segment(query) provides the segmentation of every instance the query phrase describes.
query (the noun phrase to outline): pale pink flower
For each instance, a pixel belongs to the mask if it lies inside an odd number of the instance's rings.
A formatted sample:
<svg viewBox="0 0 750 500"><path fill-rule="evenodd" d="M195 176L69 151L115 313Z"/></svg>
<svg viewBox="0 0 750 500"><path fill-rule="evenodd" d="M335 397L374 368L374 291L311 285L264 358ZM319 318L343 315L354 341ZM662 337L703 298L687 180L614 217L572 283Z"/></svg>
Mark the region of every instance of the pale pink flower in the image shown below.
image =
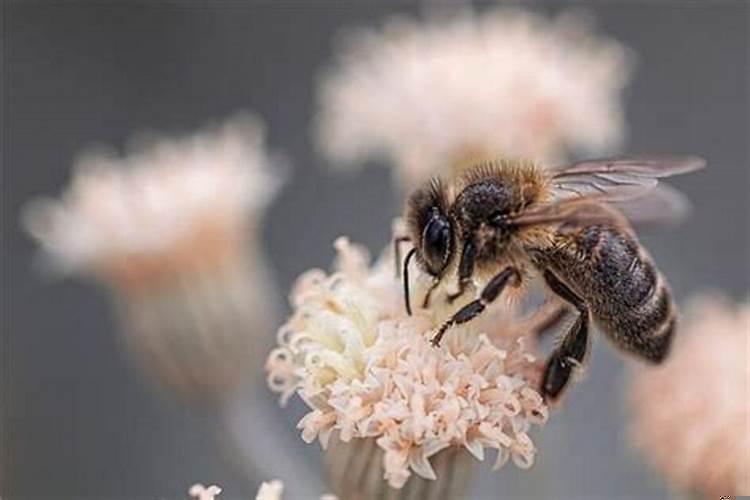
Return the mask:
<svg viewBox="0 0 750 500"><path fill-rule="evenodd" d="M622 92L629 79L631 59L627 50L614 40L595 35L586 19L566 14L552 20L518 9L498 8L480 15L465 9L450 17L437 17L422 21L400 17L387 21L381 30L361 30L344 39L334 64L322 78L319 95L319 114L316 125L317 138L322 151L338 165L351 164L379 154L393 163L397 179L406 187L476 156L500 155L533 159L542 162L562 161L570 149L585 154L599 154L617 147L623 136Z"/></svg>
<svg viewBox="0 0 750 500"><path fill-rule="evenodd" d="M283 496L283 483L279 480L273 480L271 481L262 483L258 491L256 496L256 500L282 500Z"/></svg>
<svg viewBox="0 0 750 500"><path fill-rule="evenodd" d="M256 495L255 500L283 500L284 483L278 479L266 482L262 482ZM206 488L203 484L197 483L190 488L189 495L196 500L215 500L221 494L222 489L214 484ZM336 500L335 496L327 494L320 497L321 500Z"/></svg>
<svg viewBox="0 0 750 500"><path fill-rule="evenodd" d="M371 268L365 252L342 238L335 243L338 253L336 269L330 276L316 269L299 278L291 298L295 313L279 332L279 347L268 356L267 368L270 387L281 394L283 403L296 391L311 409L298 425L306 442L318 439L324 448L334 431L341 442L372 438L384 452L382 463L385 478L392 488L401 488L413 473L430 480L436 477L429 459L448 447L462 447L479 460L483 460L487 449L497 452L496 467L502 466L509 457L520 467L532 466L536 449L529 436L532 425L542 425L548 417L547 408L522 369L535 363L534 356L525 350L522 337L489 337L470 323L450 331L439 349L429 344L429 337L442 320L439 308L415 311L414 317L405 315L400 281L394 275L392 255L386 254Z"/></svg>
<svg viewBox="0 0 750 500"><path fill-rule="evenodd" d="M691 312L681 323L683 327L670 356L662 366L640 369L630 388L629 398L633 411L631 434L634 441L645 457L678 489L698 491L710 499L728 495L750 495L750 304L735 305L720 297L702 297L687 308Z"/></svg>
<svg viewBox="0 0 750 500"><path fill-rule="evenodd" d="M78 161L70 185L59 200L36 199L25 208L23 221L28 231L42 246L55 265L62 270L91 273L122 286L136 286L156 276L204 265L210 266L236 252L250 225L254 226L279 185L279 179L264 148L264 130L259 121L250 115L240 115L220 125L180 139L152 139L135 142L126 156L92 150Z"/></svg>
<svg viewBox="0 0 750 500"><path fill-rule="evenodd" d="M197 399L224 397L251 373L252 356L262 351L257 344L272 327L273 307L268 298L270 287L258 234L259 221L281 182L265 146L264 130L258 119L248 115L242 115L189 136L171 139L154 137L135 143L124 157L92 151L77 163L71 183L59 200L36 200L26 208L23 221L30 234L38 240L49 260L60 270L94 277L111 291L127 331L126 340L146 370L182 396Z"/></svg>
<svg viewBox="0 0 750 500"><path fill-rule="evenodd" d="M215 500L217 496L221 493L222 489L216 485L212 485L207 487L200 483L197 483L190 487L188 494L196 500Z"/></svg>
<svg viewBox="0 0 750 500"><path fill-rule="evenodd" d="M262 483L257 493L255 500L283 500L283 496L284 486L283 482L278 479ZM320 496L320 500L337 500L334 495L327 494Z"/></svg>

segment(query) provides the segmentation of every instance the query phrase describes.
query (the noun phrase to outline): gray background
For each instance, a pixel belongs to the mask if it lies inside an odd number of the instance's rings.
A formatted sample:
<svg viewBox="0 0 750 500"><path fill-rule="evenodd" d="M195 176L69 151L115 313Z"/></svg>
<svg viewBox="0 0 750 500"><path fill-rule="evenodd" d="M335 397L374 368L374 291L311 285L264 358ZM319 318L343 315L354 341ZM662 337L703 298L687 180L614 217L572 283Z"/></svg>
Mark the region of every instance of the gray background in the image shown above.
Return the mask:
<svg viewBox="0 0 750 500"><path fill-rule="evenodd" d="M2 461L3 498L181 498L193 480L223 484L226 498L249 496L260 478L224 463L215 444L216 422L210 415L196 415L171 400L162 398L136 375L119 348L116 327L108 301L98 288L75 280L51 283L32 271L33 243L17 228L19 206L33 195L58 193L67 180L75 153L95 142L121 146L137 129L186 132L241 108L257 111L266 119L271 145L287 153L296 173L270 211L264 239L281 291L303 270L330 263L333 238L344 233L376 250L388 239L390 219L400 209L386 169L371 164L355 176L335 177L314 153L309 132L317 71L330 56L333 32L341 25L378 23L387 13L419 11L414 4L314 2L274 3L99 4L23 2L3 4L2 219L3 224ZM609 2L591 6L601 30L631 46L640 58L626 101L630 134L628 152L693 152L709 158L709 170L673 181L693 199L696 209L690 221L672 232L643 236L680 299L705 288L720 288L740 299L748 292L748 8L746 3L662 3L655 5ZM517 472L511 466L496 474L481 466L476 496L518 498L657 498L667 495L667 488L627 448L624 433L626 412L619 393L625 362L599 338L588 378L575 388L565 409L537 434L541 454L532 473ZM287 412L289 435L300 410L298 404ZM316 456L315 446L301 446L300 454ZM556 11L559 6L544 4L539 10Z"/></svg>

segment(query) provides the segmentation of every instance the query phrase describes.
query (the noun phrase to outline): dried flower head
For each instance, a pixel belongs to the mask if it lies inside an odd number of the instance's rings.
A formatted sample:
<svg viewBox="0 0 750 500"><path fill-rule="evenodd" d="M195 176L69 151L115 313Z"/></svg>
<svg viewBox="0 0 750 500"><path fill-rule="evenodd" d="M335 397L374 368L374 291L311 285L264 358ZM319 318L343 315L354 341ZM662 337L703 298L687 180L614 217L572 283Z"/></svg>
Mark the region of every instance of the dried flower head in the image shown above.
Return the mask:
<svg viewBox="0 0 750 500"><path fill-rule="evenodd" d="M718 498L723 495L750 495L750 354L750 304L736 306L721 297L702 297L689 308L691 314L682 322L685 330L678 338L673 352L664 365L641 369L633 381L629 395L633 411L632 438L643 454L676 488L701 492L709 498Z"/></svg>
<svg viewBox="0 0 750 500"><path fill-rule="evenodd" d="M629 54L620 43L594 34L585 19L566 14L552 20L521 10L502 8L480 15L464 10L459 15L420 22L401 18L389 20L381 31L364 31L346 40L339 53L336 65L324 77L320 90L320 110L317 125L318 140L324 154L340 163L351 163L379 153L395 163L399 180L407 186L476 156L500 155L535 159L542 162L560 160L568 149L578 149L591 154L616 147L623 137L622 90L628 82L631 64Z"/></svg>
<svg viewBox="0 0 750 500"><path fill-rule="evenodd" d="M520 467L532 466L536 449L528 433L532 424L542 425L548 417L547 408L526 374L535 361L518 337L491 339L470 323L452 330L439 349L429 344L429 336L442 319L438 310L422 310L409 317L404 311L399 281L393 276L392 257L386 254L370 269L366 252L342 238L336 242L338 257L333 275L316 269L301 276L292 292L293 316L279 331L279 347L270 354L267 364L269 385L285 401L296 391L312 410L298 423L305 441L319 440L325 448L333 431L341 441L372 438L383 451L384 476L391 488L401 488L413 472L429 480L436 477L429 458L449 446L463 447L481 461L487 449L497 450L496 468L502 466L509 457Z"/></svg>
<svg viewBox="0 0 750 500"><path fill-rule="evenodd" d="M64 270L91 273L122 285L138 285L141 281L195 267L214 265L238 250L237 238L244 238L247 224L254 222L273 195L279 183L264 149L264 132L260 122L250 116L242 115L198 134L175 140L154 139L145 144L137 144L124 158L93 151L79 160L70 186L59 201L38 200L29 205L24 215L25 227L40 243L55 263Z"/></svg>

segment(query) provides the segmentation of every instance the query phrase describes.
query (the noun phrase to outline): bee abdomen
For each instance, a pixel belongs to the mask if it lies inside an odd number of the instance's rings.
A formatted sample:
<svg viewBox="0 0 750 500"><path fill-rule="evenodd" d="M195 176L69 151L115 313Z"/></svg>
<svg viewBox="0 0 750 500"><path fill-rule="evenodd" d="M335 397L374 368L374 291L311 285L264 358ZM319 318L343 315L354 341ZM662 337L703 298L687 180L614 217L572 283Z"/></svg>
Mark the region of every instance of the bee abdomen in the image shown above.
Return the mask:
<svg viewBox="0 0 750 500"><path fill-rule="evenodd" d="M606 332L618 345L654 363L659 363L664 360L668 353L676 326L676 309L669 290L660 276L654 293L646 303L627 312L618 318L601 319Z"/></svg>
<svg viewBox="0 0 750 500"><path fill-rule="evenodd" d="M548 261L561 277L580 293L587 303L594 320L608 337L620 348L655 363L660 362L667 356L676 325L676 313L669 289L665 280L634 236L618 228L609 226L590 226L573 235L569 233L566 238L570 244L572 236L575 244L566 246L568 250L556 253Z"/></svg>
<svg viewBox="0 0 750 500"><path fill-rule="evenodd" d="M592 311L603 330L619 347L655 363L661 362L668 353L676 323L676 311L668 286L650 258L634 237L618 231L602 231L596 250L592 255L596 270L594 275L599 281L599 293L596 298L592 297Z"/></svg>

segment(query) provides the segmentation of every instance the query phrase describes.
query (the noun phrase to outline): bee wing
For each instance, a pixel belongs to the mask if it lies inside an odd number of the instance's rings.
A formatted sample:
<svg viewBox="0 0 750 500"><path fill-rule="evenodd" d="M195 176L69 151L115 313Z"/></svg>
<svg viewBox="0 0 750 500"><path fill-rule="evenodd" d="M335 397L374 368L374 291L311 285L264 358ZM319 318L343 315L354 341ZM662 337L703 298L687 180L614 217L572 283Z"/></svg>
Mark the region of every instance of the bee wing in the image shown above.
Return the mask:
<svg viewBox="0 0 750 500"><path fill-rule="evenodd" d="M666 185L658 185L634 197L607 201L606 204L614 208L631 223L637 227L672 225L682 220L690 210L690 204L685 196L679 191ZM567 198L535 207L507 219L507 223L516 226L538 225L561 222L570 222L578 224L592 224L617 222L611 212L602 209L600 203L589 203L593 200L604 201L601 196L581 196L572 198Z"/></svg>
<svg viewBox="0 0 750 500"><path fill-rule="evenodd" d="M609 203L630 221L634 225L639 227L670 226L675 225L685 219L691 209L691 205L686 196L680 191L665 184L660 184L642 196L621 201L613 201Z"/></svg>
<svg viewBox="0 0 750 500"><path fill-rule="evenodd" d="M605 210L601 210L597 204L588 203L592 198L578 198L566 199L541 205L527 210L521 213L509 216L502 222L515 227L523 226L540 225L562 222L571 222L579 224L593 224L609 222L613 220L612 214Z"/></svg>
<svg viewBox="0 0 750 500"><path fill-rule="evenodd" d="M657 186L659 178L690 172L704 167L706 162L702 158L691 156L675 156L671 157L651 157L585 161L554 170L551 180L554 201L579 198L593 198L606 202L620 201L640 197Z"/></svg>

